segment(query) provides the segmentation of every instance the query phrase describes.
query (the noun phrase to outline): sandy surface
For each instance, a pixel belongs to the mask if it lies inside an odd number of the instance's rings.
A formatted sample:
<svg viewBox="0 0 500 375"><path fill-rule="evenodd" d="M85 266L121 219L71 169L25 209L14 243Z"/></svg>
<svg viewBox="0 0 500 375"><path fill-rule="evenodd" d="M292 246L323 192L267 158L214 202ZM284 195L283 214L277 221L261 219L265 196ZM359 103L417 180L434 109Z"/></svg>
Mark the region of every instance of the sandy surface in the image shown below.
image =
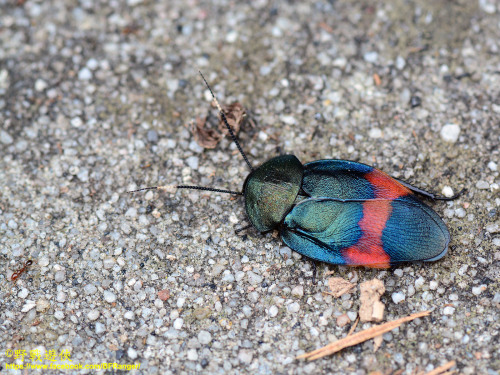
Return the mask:
<svg viewBox="0 0 500 375"><path fill-rule="evenodd" d="M0 1L0 374L28 374L35 371L19 367L34 364L49 366L44 373L72 373L49 367L81 364L80 373L92 373L83 366L113 363L138 366L134 373L281 374L412 374L429 371L453 359L460 374L499 374L500 236L499 152L500 138L500 4L495 1L335 1L297 2L161 1ZM197 191L126 194L129 189L168 184L190 184L240 190L249 170L228 137L209 151L198 146L189 130L189 123L202 115L215 124L217 113L197 71L201 68L222 104L238 101L246 107L255 127L247 122L238 136L253 166L281 153L293 153L303 162L327 158L349 159L373 165L394 176L443 195L467 189L455 202L428 202L446 222L453 237L448 256L433 264L406 264L386 271L319 265L317 286L311 283L312 264L283 245L278 237L250 230L238 237L233 230L246 224L243 198ZM430 308L432 316L413 321L387 334L376 353L371 341L310 363L294 357L346 336L359 311L359 288L337 299L326 295L328 273L359 283L376 277L384 282L385 322ZM15 284L9 278L30 258L34 262ZM130 373L125 370L100 370L96 373ZM357 326L356 332L372 325L366 322Z"/></svg>

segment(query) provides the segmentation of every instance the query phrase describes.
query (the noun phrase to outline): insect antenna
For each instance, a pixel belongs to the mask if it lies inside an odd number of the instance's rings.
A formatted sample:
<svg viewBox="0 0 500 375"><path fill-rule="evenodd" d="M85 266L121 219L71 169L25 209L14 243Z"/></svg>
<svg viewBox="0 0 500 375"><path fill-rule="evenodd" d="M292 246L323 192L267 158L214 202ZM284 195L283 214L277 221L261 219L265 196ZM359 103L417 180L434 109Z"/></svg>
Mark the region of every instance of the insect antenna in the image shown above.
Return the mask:
<svg viewBox="0 0 500 375"><path fill-rule="evenodd" d="M243 192L232 191L228 190L206 187L186 185L166 185L164 186L150 187L138 189L132 191L128 191L128 193L132 193L149 190L162 190L171 192L175 192L176 189L188 189L215 192L230 194L237 195L244 195Z"/></svg>
<svg viewBox="0 0 500 375"><path fill-rule="evenodd" d="M232 129L227 120L226 116L221 107L213 92L205 78L201 72L200 70L199 73L201 76L211 94L212 97L217 107L225 125L228 130L230 135L238 150L239 151L250 170L253 171L254 169L248 159L242 148L239 143Z"/></svg>
<svg viewBox="0 0 500 375"><path fill-rule="evenodd" d="M222 193L235 195L239 195L243 196L244 192L240 192L222 189L189 185L164 185L166 186L147 187L127 192L132 193L149 190L162 190L170 192L174 192L178 189L187 189L198 190ZM227 120L226 116L221 107L208 83L200 70L199 73L201 76L211 94L212 98L213 98L225 125L228 130L231 137L237 148L244 159L250 170L253 171L254 169L250 163L246 155L242 149L235 135L233 130L229 124Z"/></svg>

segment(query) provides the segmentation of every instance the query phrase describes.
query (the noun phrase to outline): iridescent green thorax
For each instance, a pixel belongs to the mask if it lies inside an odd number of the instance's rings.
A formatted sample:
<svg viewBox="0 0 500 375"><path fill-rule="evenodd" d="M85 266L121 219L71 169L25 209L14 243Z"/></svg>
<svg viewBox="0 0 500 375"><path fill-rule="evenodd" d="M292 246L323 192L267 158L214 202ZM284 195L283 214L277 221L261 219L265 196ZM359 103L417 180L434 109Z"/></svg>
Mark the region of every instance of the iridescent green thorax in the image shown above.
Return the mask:
<svg viewBox="0 0 500 375"><path fill-rule="evenodd" d="M282 221L284 217L290 210L300 190L303 174L303 167L299 160L293 155L283 155L271 159L263 164L251 173L247 178L244 185L245 206L248 217L254 227L261 232L272 230Z"/></svg>

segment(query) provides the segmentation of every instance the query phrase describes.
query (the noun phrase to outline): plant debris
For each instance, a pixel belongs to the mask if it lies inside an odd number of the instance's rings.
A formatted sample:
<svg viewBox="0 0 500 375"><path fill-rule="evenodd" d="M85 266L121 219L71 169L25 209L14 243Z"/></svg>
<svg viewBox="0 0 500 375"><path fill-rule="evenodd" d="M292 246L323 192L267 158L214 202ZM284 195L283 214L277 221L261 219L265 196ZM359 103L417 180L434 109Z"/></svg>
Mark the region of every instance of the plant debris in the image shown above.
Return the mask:
<svg viewBox="0 0 500 375"><path fill-rule="evenodd" d="M195 140L202 148L214 149L224 136L230 134L222 119L220 113L218 116L219 119L217 127L213 126L207 117L197 117L195 121L191 123L190 129L193 135ZM235 102L226 106L222 109L229 124L235 135L238 134L246 114L244 107L239 102Z"/></svg>
<svg viewBox="0 0 500 375"><path fill-rule="evenodd" d="M450 371L446 371L456 365L456 362L453 360L443 365L438 367L431 371L424 374L427 375L450 375L455 373L455 371L454 370ZM423 375L424 373L420 373L417 375Z"/></svg>
<svg viewBox="0 0 500 375"><path fill-rule="evenodd" d="M379 325L377 325L329 344L323 347L296 357L298 359L307 359L310 361L321 358L328 355L333 354L347 347L353 346L366 341L390 331L404 323L418 318L430 315L431 311L423 311L415 314Z"/></svg>
<svg viewBox="0 0 500 375"><path fill-rule="evenodd" d="M350 292L355 286L356 285L339 277L333 277L328 279L328 286L330 290L330 292L324 292L337 298L340 297L345 294Z"/></svg>
<svg viewBox="0 0 500 375"><path fill-rule="evenodd" d="M385 305L380 300L380 296L386 291L383 282L378 279L372 279L374 280L367 281L360 284L361 295L360 298L361 303L359 311L359 315L361 322L378 322L383 321Z"/></svg>

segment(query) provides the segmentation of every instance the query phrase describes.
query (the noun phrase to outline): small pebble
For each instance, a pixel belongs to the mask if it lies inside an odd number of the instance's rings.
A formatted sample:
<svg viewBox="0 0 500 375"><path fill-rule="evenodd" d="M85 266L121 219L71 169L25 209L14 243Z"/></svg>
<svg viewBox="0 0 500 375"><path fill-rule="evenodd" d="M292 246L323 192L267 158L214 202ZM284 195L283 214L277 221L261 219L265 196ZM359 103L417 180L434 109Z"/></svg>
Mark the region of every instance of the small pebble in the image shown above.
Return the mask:
<svg viewBox="0 0 500 375"><path fill-rule="evenodd" d="M193 170L198 170L199 166L199 158L195 156L190 156L192 157L188 157L186 160L187 165Z"/></svg>
<svg viewBox="0 0 500 375"><path fill-rule="evenodd" d="M367 62L372 63L376 63L378 59L378 53L374 51L369 51L371 52L366 52L363 56L364 60Z"/></svg>
<svg viewBox="0 0 500 375"><path fill-rule="evenodd" d="M11 135L10 137L10 134L3 130L0 130L0 142L7 145L13 143L13 139Z"/></svg>
<svg viewBox="0 0 500 375"><path fill-rule="evenodd" d="M488 168L492 171L496 171L498 170L498 166L496 162L492 161L490 161L487 166L488 166Z"/></svg>
<svg viewBox="0 0 500 375"><path fill-rule="evenodd" d="M37 79L35 82L35 86L34 86L36 91L40 92L46 89L48 85L47 84L44 80L40 79Z"/></svg>
<svg viewBox="0 0 500 375"><path fill-rule="evenodd" d="M453 190L452 188L448 186L444 186L442 190L442 195L449 198L450 196L451 198L454 194Z"/></svg>
<svg viewBox="0 0 500 375"><path fill-rule="evenodd" d="M235 31L230 31L226 36L226 41L229 43L235 43L238 38L238 33Z"/></svg>
<svg viewBox="0 0 500 375"><path fill-rule="evenodd" d="M405 300L405 294L402 292L394 292L396 293L392 293L391 297L392 297L393 302L397 304Z"/></svg>
<svg viewBox="0 0 500 375"><path fill-rule="evenodd" d="M112 292L108 290L105 290L103 294L105 301L109 303L112 303L116 301L116 295Z"/></svg>
<svg viewBox="0 0 500 375"><path fill-rule="evenodd" d="M269 308L269 316L272 317L276 317L279 311L278 307L274 305Z"/></svg>
<svg viewBox="0 0 500 375"><path fill-rule="evenodd" d="M263 280L263 277L251 271L248 271L247 274L248 282L252 285L256 285L260 284Z"/></svg>
<svg viewBox="0 0 500 375"><path fill-rule="evenodd" d="M397 69L400 70L404 69L406 62L404 58L400 56L399 55L396 59L396 64L395 64Z"/></svg>
<svg viewBox="0 0 500 375"><path fill-rule="evenodd" d="M138 353L137 352L134 348L130 347L129 347L127 351L127 356L131 359L133 360L137 358L138 357Z"/></svg>
<svg viewBox="0 0 500 375"><path fill-rule="evenodd" d="M81 69L78 74L78 79L83 81L87 81L91 79L92 77L92 72L86 67L85 67Z"/></svg>
<svg viewBox="0 0 500 375"><path fill-rule="evenodd" d="M420 106L421 104L421 99L419 96L413 95L410 100L410 104L411 108L415 108Z"/></svg>
<svg viewBox="0 0 500 375"><path fill-rule="evenodd" d="M476 188L483 190L487 190L490 188L490 184L487 181L481 180L476 183Z"/></svg>
<svg viewBox="0 0 500 375"><path fill-rule="evenodd" d="M65 271L62 271L62 270L55 273L54 280L59 283L60 282L64 281L66 277L65 275Z"/></svg>
<svg viewBox="0 0 500 375"><path fill-rule="evenodd" d="M186 298L184 297L179 297L176 304L179 309L182 308L186 301Z"/></svg>
<svg viewBox="0 0 500 375"><path fill-rule="evenodd" d="M196 349L189 349L187 352L187 359L191 361L197 361L198 359L198 354Z"/></svg>
<svg viewBox="0 0 500 375"><path fill-rule="evenodd" d="M207 331L203 330L198 333L198 342L199 340L200 344L205 345L209 344L212 340L212 335Z"/></svg>
<svg viewBox="0 0 500 375"><path fill-rule="evenodd" d="M343 327L351 322L347 314L343 314L339 316L338 316L336 320L337 326L342 327Z"/></svg>
<svg viewBox="0 0 500 375"><path fill-rule="evenodd" d="M292 295L300 298L301 297L304 295L304 289L302 285L298 285L293 288L291 292Z"/></svg>
<svg viewBox="0 0 500 375"><path fill-rule="evenodd" d="M293 302L287 306L287 310L291 313L297 313L300 309L300 304L297 302Z"/></svg>
<svg viewBox="0 0 500 375"><path fill-rule="evenodd" d="M56 310L54 313L54 317L59 320L65 319L64 318L64 313L61 311L60 310Z"/></svg>
<svg viewBox="0 0 500 375"><path fill-rule="evenodd" d="M441 130L440 134L442 139L447 142L452 143L458 142L457 141L460 133L460 129L459 125L455 124L445 124Z"/></svg>
<svg viewBox="0 0 500 375"><path fill-rule="evenodd" d="M374 127L376 128L371 128L369 132L369 137L375 139L382 138L383 134L381 130L381 129Z"/></svg>
<svg viewBox="0 0 500 375"><path fill-rule="evenodd" d="M89 320L94 321L98 319L100 315L100 312L97 310L92 310L88 312L87 316Z"/></svg>
<svg viewBox="0 0 500 375"><path fill-rule="evenodd" d="M238 358L242 363L250 364L253 358L253 354L252 351L246 349L242 349L239 351Z"/></svg>
<svg viewBox="0 0 500 375"><path fill-rule="evenodd" d="M488 288L487 287L487 286L483 284L484 285L477 286L472 288L472 293L477 296L478 295L479 295Z"/></svg>
<svg viewBox="0 0 500 375"><path fill-rule="evenodd" d="M182 327L184 322L182 318L178 318L174 321L173 326L176 330L180 330Z"/></svg>
<svg viewBox="0 0 500 375"><path fill-rule="evenodd" d="M455 311L455 307L450 306L446 306L443 310L443 314L446 315L453 315Z"/></svg>

